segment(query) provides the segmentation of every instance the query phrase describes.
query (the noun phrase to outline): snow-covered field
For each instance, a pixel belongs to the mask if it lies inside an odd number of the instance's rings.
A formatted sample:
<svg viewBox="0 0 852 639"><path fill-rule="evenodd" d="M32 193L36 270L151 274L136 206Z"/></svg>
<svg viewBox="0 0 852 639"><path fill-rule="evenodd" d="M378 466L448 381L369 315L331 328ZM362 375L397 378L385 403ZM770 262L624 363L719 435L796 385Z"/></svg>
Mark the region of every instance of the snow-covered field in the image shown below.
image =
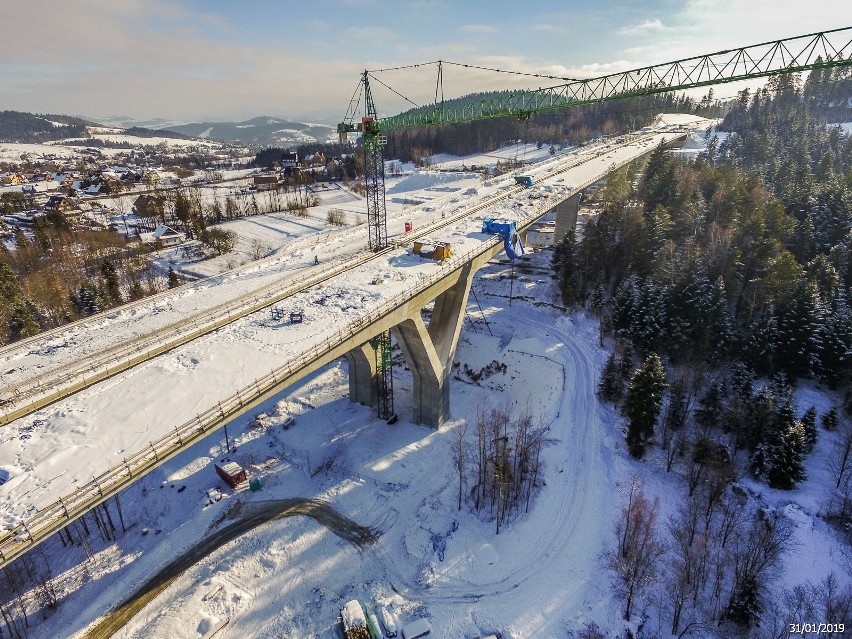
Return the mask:
<svg viewBox="0 0 852 639"><path fill-rule="evenodd" d="M238 537L186 570L116 636L187 638L335 637L337 610L351 598L387 607L403 622L429 617L435 637L472 639L497 631L515 639L567 637L590 620L614 632L623 627L599 554L612 543L612 528L632 476L638 474L669 511L683 481L677 473L665 474L654 457L639 463L626 456L620 416L596 400L596 379L607 352L599 347L597 322L583 315L566 315L553 304L557 295L546 272L550 253L534 254L531 269L516 269L510 307L508 267L491 264L477 275L456 357L461 367L480 370L495 359L507 369L473 383L461 372L451 385L451 420L440 432L410 423L411 374L401 365L395 367L396 425L386 425L368 409L348 402L345 363L332 364L227 427L237 452L226 451L223 436L211 437L181 453L122 494L121 503L128 530L111 544L90 536L94 558L87 562L82 547L64 549L55 536L44 544L62 599L59 610L28 629L30 638L84 637L86 627L138 589L151 575L238 515L237 504L298 497L323 499L341 514L381 533L376 544L359 550L310 518L280 518ZM267 341L287 329L258 316L218 332L215 338L174 352L125 376L125 389L110 397L111 381L18 422L0 444L0 467L14 471L8 484L0 488L7 518L34 498L27 490L50 492L51 485L87 480L96 462L119 460L123 451L155 435L159 421L174 423L176 410L190 413L222 392L204 369L237 376L258 362L281 360L289 340ZM520 514L496 535L493 520L456 507L458 480L453 467L452 444L458 429L473 421L482 405L505 406L516 415L525 409L550 428L542 481L528 514ZM832 534L817 516L824 477L817 470L799 492L781 493L752 482L749 489L795 521L797 539L803 543L785 562L785 585L817 580L843 562ZM399 233L405 220L419 226L457 210L467 183L419 173L388 182L388 194L429 199L429 206L389 205L390 227ZM327 243L310 242L322 219L308 218L304 235L292 228L284 254L306 262L347 241L363 244L353 228L330 232ZM359 286L355 275L348 296L331 286L311 298L307 319L337 321L351 304L366 304L371 288ZM241 463L262 481L260 491L229 490L213 471L213 463L228 457ZM369 275L384 274L386 286L395 287L435 265L397 258ZM236 221L249 243L284 237L292 219L271 224L260 218ZM178 312L196 293L191 286L154 305L158 315ZM26 356L65 357L91 336L78 338ZM814 388L800 393L800 411L815 402L821 412L832 399ZM816 468L824 462L832 437L822 437L809 463ZM165 412L160 398L180 388L181 401ZM106 449L93 440L93 424L105 423ZM104 336L124 325L107 316ZM264 269L245 268L246 281L263 276ZM480 196L503 185L497 181L478 187ZM530 203L519 200L501 209L507 214ZM125 419L128 409L149 416L137 421ZM295 417L295 427L283 429L286 417ZM308 338L293 332L289 341Z"/></svg>

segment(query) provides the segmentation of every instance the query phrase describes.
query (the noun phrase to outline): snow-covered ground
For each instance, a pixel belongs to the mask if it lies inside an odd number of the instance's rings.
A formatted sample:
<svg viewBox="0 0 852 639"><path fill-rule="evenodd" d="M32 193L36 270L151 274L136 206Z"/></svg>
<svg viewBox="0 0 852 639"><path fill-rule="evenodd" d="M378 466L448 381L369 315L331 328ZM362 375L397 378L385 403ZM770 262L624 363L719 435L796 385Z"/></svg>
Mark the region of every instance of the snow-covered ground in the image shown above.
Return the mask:
<svg viewBox="0 0 852 639"><path fill-rule="evenodd" d="M381 532L376 544L360 551L312 519L297 517L277 519L237 538L193 565L115 636L189 638L334 637L338 609L351 598L387 607L403 622L427 616L437 637L474 638L498 631L514 639L565 637L591 620L616 632L622 605L613 599L599 555L611 543L612 527L631 477L636 473L665 504L681 489L679 475L662 473L653 458L639 463L626 456L620 417L595 397L596 379L607 353L599 347L597 322L582 315L566 315L553 304L557 295L546 272L550 253L533 256L532 268L516 269L510 307L508 266L490 265L477 275L456 357L460 369L480 370L495 359L507 369L473 383L462 373L451 382L451 420L440 432L410 423L411 373L395 366L395 408L401 419L393 426L376 419L369 409L348 402L345 363L332 364L227 427L238 449L228 453L222 436L208 438L158 468L120 496L128 531L110 545L90 537L95 558L87 562L82 548L63 549L55 536L44 544L63 599L58 611L29 629L31 639L83 636L86 627L126 598L159 569L229 522L238 503L298 497L323 499L344 516ZM219 377L251 378L258 365L270 367L327 323L338 322L379 295L368 279L380 275L387 290L408 286L436 265L401 254L352 274L344 286L329 285L302 300L307 320L301 327L284 326L258 314L4 428L0 464L11 478L0 490L6 524L51 495L51 486L68 489L147 441L224 392ZM526 409L550 429L542 482L528 513L517 516L495 536L493 520L456 507L458 481L453 468L452 444L458 429L472 422L481 405L505 406L516 415ZM786 584L817 580L841 561L831 533L817 517L822 476L816 471L801 491L783 494L756 483L749 487L796 522L800 545L785 563ZM76 358L87 342L142 330L119 311L102 319L103 333L74 332L21 357ZM313 244L311 234L287 236L287 248L269 260L273 273L284 254L305 266L316 253L327 264L341 244L364 244L351 226ZM406 220L418 227L464 206L455 190L423 206L389 205L391 234L400 233ZM213 471L213 464L227 457L241 463L262 481L260 491L229 490ZM153 303L143 316L180 315L196 295L213 286L199 282ZM397 186L396 194L428 199L447 186L470 187L441 179L403 176L416 191ZM249 266L221 278L238 286L265 276L267 268ZM800 393L800 411L815 402L821 411L832 400L813 388ZM500 205L498 213L513 217L530 207L526 196ZM809 463L823 464L832 437L822 437ZM499 191L506 184L496 179L478 186L478 195ZM289 232L284 227L256 232L264 242ZM451 230L453 245L463 246L470 229ZM295 427L281 428L286 417L295 417ZM223 288L212 300L234 295ZM296 224L319 225L321 220L307 219ZM602 155L608 165L619 158Z"/></svg>
<svg viewBox="0 0 852 639"><path fill-rule="evenodd" d="M340 513L383 532L375 545L359 551L312 520L300 517L276 520L219 549L184 574L116 636L125 637L206 637L209 630L222 627L216 637L334 637L338 609L350 598L388 607L403 622L429 616L435 637L474 637L500 630L513 637L550 637L587 619L607 619L613 614L606 578L596 567L617 502L608 497L624 463L607 453L614 446L594 394L596 371L603 355L595 345L597 329L588 319L563 317L559 311L516 300L509 310L507 267L483 269L476 285L481 308L471 303L456 360L477 371L496 358L508 369L476 384L462 376L452 384L453 420L439 432L403 420L390 427L368 409L348 402L345 366L332 365L288 393L258 408L258 420L243 419L229 427L238 449L231 456L262 478L260 492L226 490L211 466L225 454L222 437L202 442L151 474L121 498L126 517L134 526L90 563L91 576L31 637L73 636L142 582L161 565L197 543L200 531L211 528L238 502L313 496L327 501ZM544 451L547 480L529 511L495 536L493 523L456 509L457 481L452 469L451 447L455 430L471 419L481 402L531 411L537 421L550 426L551 442ZM550 278L523 276L514 285L515 296L551 298ZM411 374L396 366L396 411L410 416L407 391L411 388ZM285 431L280 424L286 416L296 416L296 426ZM211 503L207 493L215 487L224 497ZM78 579L71 565L59 579Z"/></svg>
<svg viewBox="0 0 852 639"><path fill-rule="evenodd" d="M114 636L125 638L206 638L337 637L337 612L346 601L356 597L371 607L386 606L401 623L428 617L436 637L479 637L494 632L517 639L566 637L593 621L612 634L622 629L622 603L613 597L600 554L613 543L612 528L633 476L640 477L649 496L660 499L663 516L671 512L685 488L679 473L665 474L655 456L639 463L626 454L620 417L595 397L597 376L607 353L599 347L597 322L582 314L566 315L550 304L557 294L548 276L530 273L515 279L513 305L508 307L509 267L489 265L478 274L455 360L477 371L495 359L507 368L474 384L461 373L451 386L452 419L440 432L412 424L404 417L393 426L376 419L371 410L348 402L345 364L335 364L259 408L255 419L244 418L228 426L238 450L228 455L222 436L200 443L158 469L121 497L130 530L99 551L81 575L78 565L84 550L63 551L53 539L59 581L72 589L59 611L31 630L32 639L60 636L83 637L85 627L124 599L164 565L237 516L235 504L298 497L322 498L341 514L382 532L376 544L360 550L315 521L304 517L280 518L238 537L190 567ZM531 411L538 422L550 426L542 483L527 514L518 515L496 535L494 520L472 513L469 502L457 511L458 480L454 471L452 445L458 429L467 426L470 438L476 413L482 405ZM784 562L784 585L818 580L843 564L834 535L816 515L823 478L819 475L832 439L823 435L808 467L817 471L799 492L785 493L751 481L745 485L795 523L798 546ZM211 464L226 458L236 460L262 480L260 491L230 490L216 477ZM410 372L395 367L396 412L409 416ZM800 410L815 402L822 411L830 400L824 393L806 388L799 396ZM535 255L532 265L545 270L550 253ZM281 427L289 415L297 420L291 429Z"/></svg>

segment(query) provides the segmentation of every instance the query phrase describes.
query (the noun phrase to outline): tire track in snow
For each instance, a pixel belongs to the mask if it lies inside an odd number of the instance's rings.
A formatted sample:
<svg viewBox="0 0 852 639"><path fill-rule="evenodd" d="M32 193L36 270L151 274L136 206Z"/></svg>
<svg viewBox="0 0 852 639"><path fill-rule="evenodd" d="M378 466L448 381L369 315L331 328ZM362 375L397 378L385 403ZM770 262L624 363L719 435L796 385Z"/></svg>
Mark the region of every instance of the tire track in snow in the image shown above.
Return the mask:
<svg viewBox="0 0 852 639"><path fill-rule="evenodd" d="M610 520L604 515L610 491L607 487L608 467L603 450L604 426L599 417L596 394L596 368L591 346L583 339L555 326L517 314L513 319L538 328L561 341L563 347L549 354L559 357L566 370L565 384L559 406L561 427L555 434L564 453L558 462L567 470L562 474L549 473L546 490L557 490L561 497L540 526L541 536L527 541L525 557L512 559L517 568L495 580L470 581L457 576L441 575L441 583L426 590L407 576L406 561L397 561L383 549L376 547L372 551L385 566L394 591L429 604L468 603L514 590L533 578L537 579L558 557L560 566L569 565L575 559L584 566L589 546L588 539L600 538L597 522ZM575 589L582 586L583 580L577 579Z"/></svg>

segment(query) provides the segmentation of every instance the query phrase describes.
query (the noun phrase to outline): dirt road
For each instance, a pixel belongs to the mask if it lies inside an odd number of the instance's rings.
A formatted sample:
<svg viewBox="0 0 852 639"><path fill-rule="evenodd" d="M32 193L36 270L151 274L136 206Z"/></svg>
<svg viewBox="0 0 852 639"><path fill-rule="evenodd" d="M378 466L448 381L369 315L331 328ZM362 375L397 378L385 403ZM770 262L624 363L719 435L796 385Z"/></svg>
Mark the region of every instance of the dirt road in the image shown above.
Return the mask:
<svg viewBox="0 0 852 639"><path fill-rule="evenodd" d="M235 521L208 536L191 550L173 561L153 576L114 610L93 625L85 635L86 639L106 639L111 637L135 615L184 572L225 544L245 533L273 520L285 517L304 516L310 517L326 527L339 537L362 549L374 543L380 533L370 528L362 526L341 515L325 502L314 499L293 498L235 504L226 517Z"/></svg>

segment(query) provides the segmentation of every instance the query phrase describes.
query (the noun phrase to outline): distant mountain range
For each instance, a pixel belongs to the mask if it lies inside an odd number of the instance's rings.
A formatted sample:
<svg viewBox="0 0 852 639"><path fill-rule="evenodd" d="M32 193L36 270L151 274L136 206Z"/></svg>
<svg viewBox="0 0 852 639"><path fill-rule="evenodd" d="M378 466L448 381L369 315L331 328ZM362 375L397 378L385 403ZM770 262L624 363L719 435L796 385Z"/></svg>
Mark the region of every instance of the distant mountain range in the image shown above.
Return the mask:
<svg viewBox="0 0 852 639"><path fill-rule="evenodd" d="M336 139L336 128L330 125L289 120L282 118L267 116L260 116L246 121L218 121L186 123L162 118L139 120L126 116L106 116L87 118L107 126L118 127L127 129L136 128L172 131L192 138L213 139L272 147L285 147L316 142L324 142Z"/></svg>
<svg viewBox="0 0 852 639"><path fill-rule="evenodd" d="M283 147L316 142L326 142L336 139L336 129L329 125L313 123L295 122L275 117L262 116L239 122L205 122L176 125L171 123L167 129L197 138L208 138L266 146L276 146Z"/></svg>
<svg viewBox="0 0 852 639"><path fill-rule="evenodd" d="M336 128L327 124L296 122L274 117L263 116L240 122L216 122L182 123L160 118L140 120L125 116L77 117L9 111L0 111L0 141L29 143L54 141L72 138L90 138L89 128L101 126L124 130L124 134L140 137L162 137L211 139L270 147L287 147L318 142L322 143L336 139Z"/></svg>

